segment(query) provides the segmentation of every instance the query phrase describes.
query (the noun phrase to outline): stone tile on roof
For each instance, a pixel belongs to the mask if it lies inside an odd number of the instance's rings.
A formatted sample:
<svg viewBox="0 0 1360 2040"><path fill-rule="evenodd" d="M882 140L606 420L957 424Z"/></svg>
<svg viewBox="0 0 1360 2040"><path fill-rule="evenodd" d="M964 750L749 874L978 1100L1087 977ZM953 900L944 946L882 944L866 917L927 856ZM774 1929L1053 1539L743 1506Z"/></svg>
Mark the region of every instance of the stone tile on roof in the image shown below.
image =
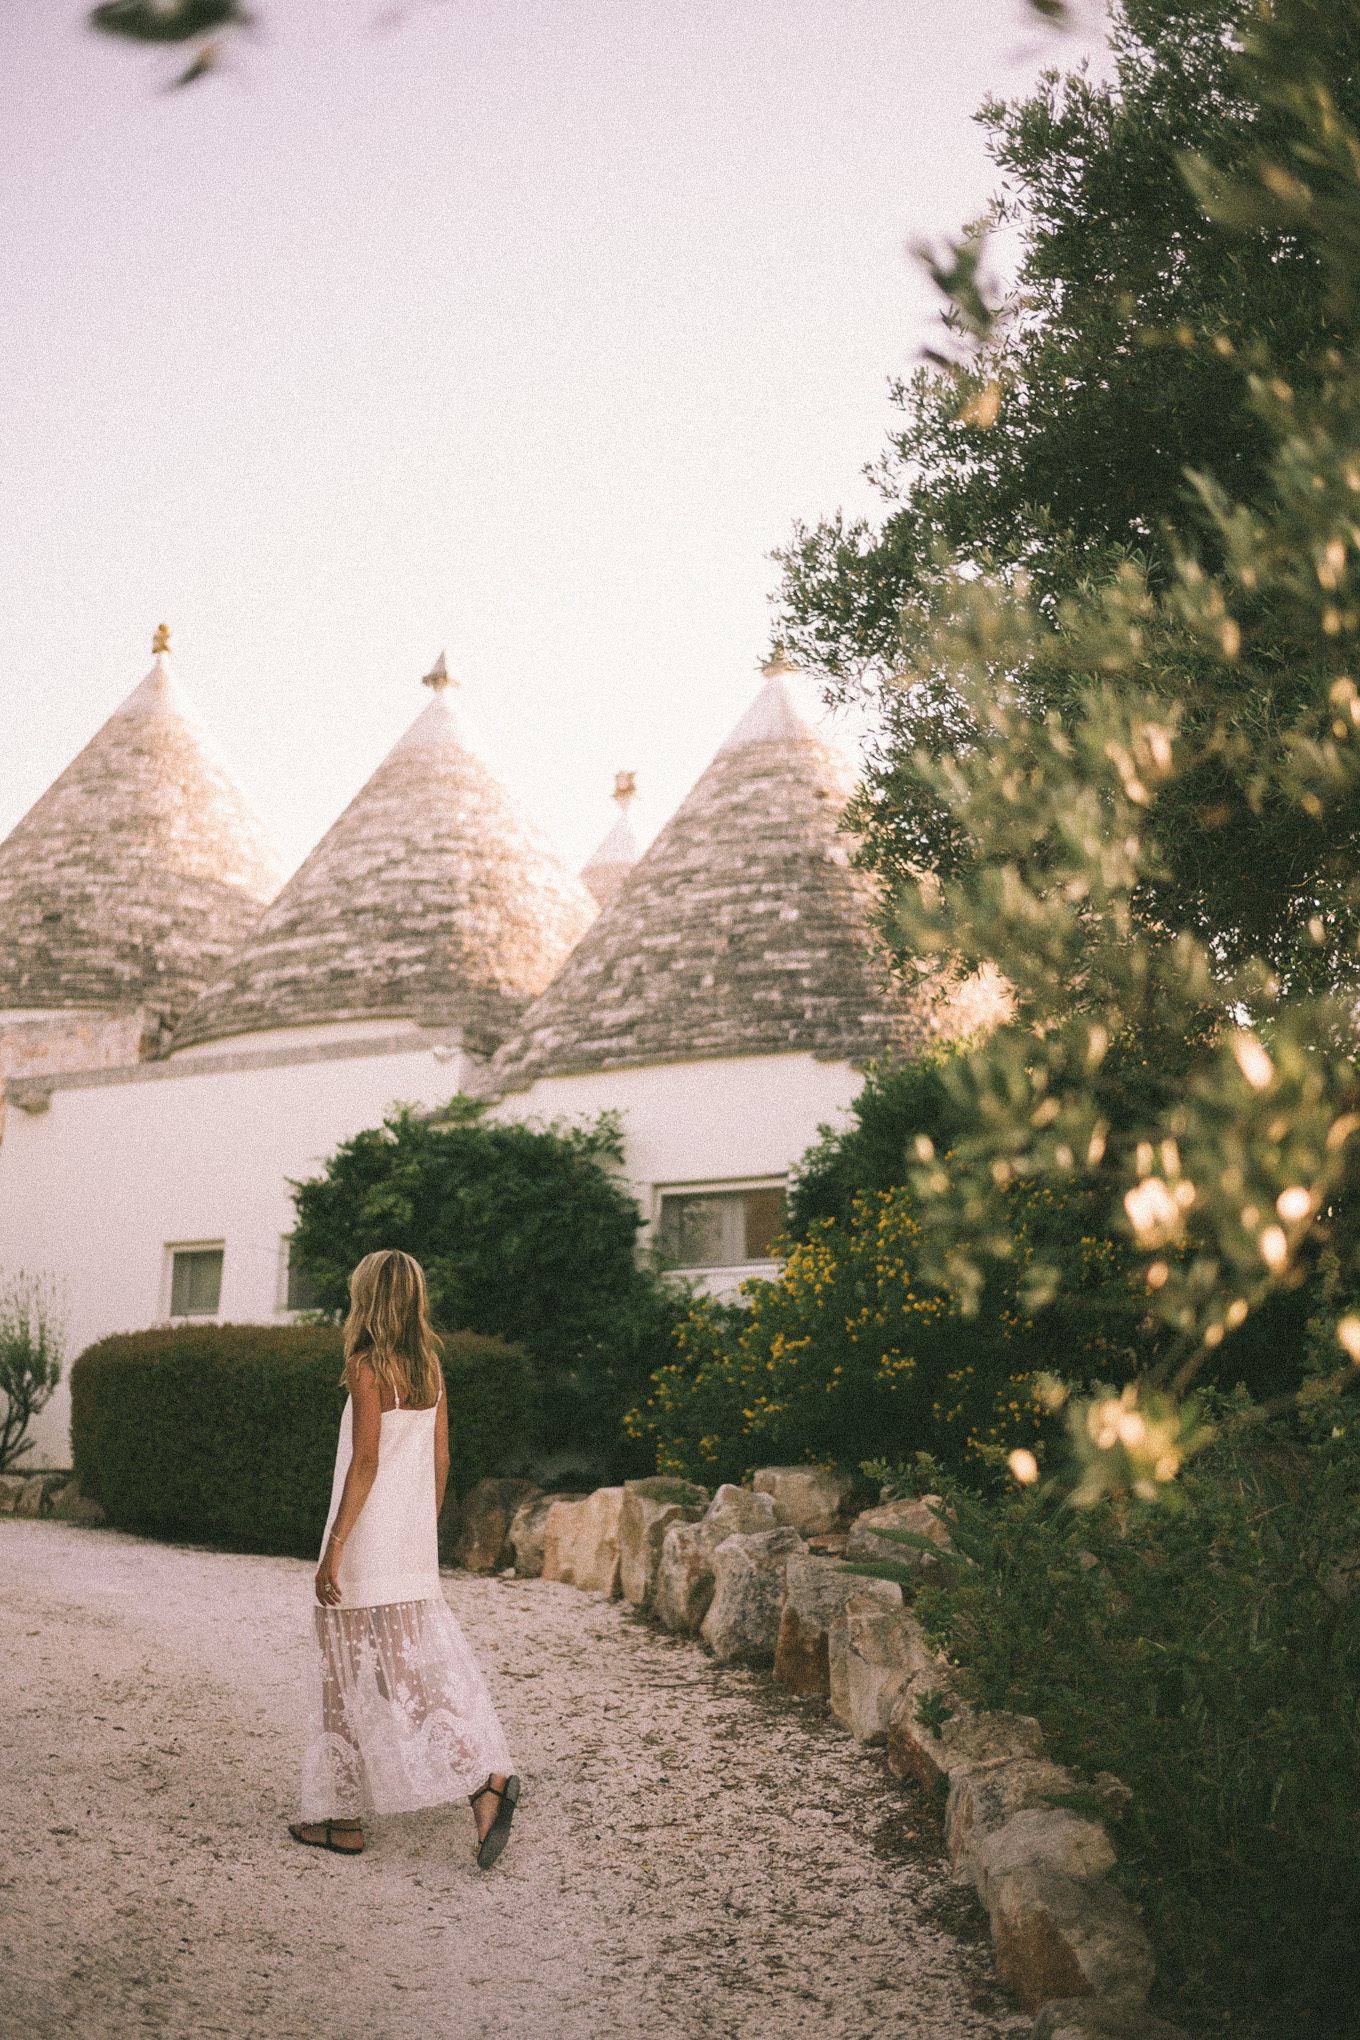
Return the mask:
<svg viewBox="0 0 1360 2040"><path fill-rule="evenodd" d="M546 839L470 743L445 694L447 676L438 665L429 678L435 697L298 870L242 948L179 1026L172 1049L268 1029L380 1016L403 1016L422 1024L461 1027L466 1047L488 1055L557 970L597 910L586 888L563 867Z"/></svg>
<svg viewBox="0 0 1360 2040"><path fill-rule="evenodd" d="M177 689L163 656L0 845L0 1011L146 1008L151 1016L174 1017L188 1006L241 942L278 889L284 873L268 834Z"/></svg>
<svg viewBox="0 0 1360 2040"><path fill-rule="evenodd" d="M870 923L876 900L871 880L851 867L851 846L838 827L854 781L838 750L800 714L781 669L770 669L767 683L690 793L486 1072L489 1089L523 1089L545 1075L696 1058L804 1050L832 1059L866 1060L894 1042L925 1038L930 1029L926 1012L893 986Z"/></svg>

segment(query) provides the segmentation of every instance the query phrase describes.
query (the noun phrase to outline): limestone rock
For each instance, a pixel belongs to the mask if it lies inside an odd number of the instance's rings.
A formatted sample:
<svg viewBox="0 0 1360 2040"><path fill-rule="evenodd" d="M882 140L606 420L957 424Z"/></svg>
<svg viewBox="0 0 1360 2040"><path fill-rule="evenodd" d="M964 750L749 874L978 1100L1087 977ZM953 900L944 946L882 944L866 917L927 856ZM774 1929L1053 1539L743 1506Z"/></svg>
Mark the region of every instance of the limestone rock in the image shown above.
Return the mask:
<svg viewBox="0 0 1360 2040"><path fill-rule="evenodd" d="M890 1722L887 1741L890 1768L899 1776L912 1775L928 1790L959 1768L1024 1757L1038 1757L1042 1748L1042 1731L1037 1721L1002 1711L974 1712L950 1693L944 1672L937 1671L933 1681L955 1711L953 1717L943 1723L939 1735L916 1720L916 1709L930 1675L912 1691L905 1692Z"/></svg>
<svg viewBox="0 0 1360 2040"><path fill-rule="evenodd" d="M105 1523L105 1512L101 1505L81 1494L78 1483L73 1480L67 1482L50 1496L50 1513L54 1518L86 1527L95 1527Z"/></svg>
<svg viewBox="0 0 1360 2040"><path fill-rule="evenodd" d="M805 1550L804 1542L794 1529L785 1527L746 1535L736 1534L725 1539L713 1553L715 1588L712 1601L700 1627L703 1638L720 1661L740 1661L760 1665L771 1664L776 1648L785 1593L785 1574L789 1557Z"/></svg>
<svg viewBox="0 0 1360 2040"><path fill-rule="evenodd" d="M614 1597L619 1593L619 1522L624 1492L622 1487L601 1488L579 1500L557 1500L548 1511L545 1526L542 1577Z"/></svg>
<svg viewBox="0 0 1360 2040"><path fill-rule="evenodd" d="M0 1514L13 1513L26 1483L23 1475L0 1474Z"/></svg>
<svg viewBox="0 0 1360 2040"><path fill-rule="evenodd" d="M1049 1795L1075 1792L1080 1788L1073 1772L1046 1761L1020 1758L956 1769L951 1773L946 1815L946 1837L952 1866L956 1872L972 1874L974 1852L979 1844L1024 1808L1043 1805Z"/></svg>
<svg viewBox="0 0 1360 2040"><path fill-rule="evenodd" d="M549 1511L562 1497L548 1494L526 1501L516 1512L509 1527L508 1538L517 1577L540 1577L543 1571L546 1524Z"/></svg>
<svg viewBox="0 0 1360 2040"><path fill-rule="evenodd" d="M987 1899L999 1978L1029 2013L1053 2000L1092 1996L1121 2000L1132 2007L1144 2002L1154 1976L1154 1957L1146 1935L1130 1903L1105 1881L1071 1877L1044 1865L1026 1865L992 1876Z"/></svg>
<svg viewBox="0 0 1360 2040"><path fill-rule="evenodd" d="M1115 1862L1115 1853L1104 1826L1062 1808L1028 1807L1017 1812L999 1828L979 1841L974 1852L979 1895L986 1904L993 1879L1020 1869L1045 1868L1075 1879L1093 1880L1104 1876Z"/></svg>
<svg viewBox="0 0 1360 2040"><path fill-rule="evenodd" d="M1043 2006L1032 2030L1031 2040L1185 2040L1182 2031L1136 2005L1116 2000L1077 1997L1051 2001Z"/></svg>
<svg viewBox="0 0 1360 2040"><path fill-rule="evenodd" d="M13 1512L20 1517L38 1517L41 1511L44 1494L44 1479L39 1473L25 1478Z"/></svg>
<svg viewBox="0 0 1360 2040"><path fill-rule="evenodd" d="M950 1549L947 1529L928 1505L939 1496L891 1501L861 1513L851 1526L846 1551L847 1562L894 1561L905 1564L926 1578L942 1570L926 1553L906 1547L874 1533L883 1528L910 1531L930 1539L932 1543L944 1549Z"/></svg>
<svg viewBox="0 0 1360 2040"><path fill-rule="evenodd" d="M908 1688L921 1676L940 1676L919 1624L904 1607L885 1605L882 1596L857 1594L849 1598L831 1628L834 1655L829 1651L831 1709L835 1718L861 1742L876 1744L885 1741L894 1713ZM864 1581L861 1585L888 1586L892 1583Z"/></svg>
<svg viewBox="0 0 1360 2040"><path fill-rule="evenodd" d="M626 1481L620 1521L620 1570L623 1597L639 1608L648 1608L654 1597L665 1535L672 1524L697 1522L711 1500L707 1489L679 1478L659 1476Z"/></svg>
<svg viewBox="0 0 1360 2040"><path fill-rule="evenodd" d="M541 1491L534 1483L520 1479L486 1478L476 1483L462 1499L458 1535L452 1551L452 1563L474 1573L497 1572L514 1562L514 1552L509 1540L510 1527L519 1508L540 1496Z"/></svg>
<svg viewBox="0 0 1360 2040"><path fill-rule="evenodd" d="M846 1572L836 1560L822 1556L794 1555L787 1561L786 1592L774 1662L774 1679L799 1697L830 1694L829 1631L850 1598L865 1595L867 1590L883 1589L877 1597L886 1607L901 1606L901 1589L891 1583L864 1580Z"/></svg>
<svg viewBox="0 0 1360 2040"><path fill-rule="evenodd" d="M669 1630L697 1632L712 1602L715 1584L713 1553L730 1534L751 1534L776 1528L773 1502L769 1496L756 1494L732 1484L722 1484L699 1523L674 1523L664 1533L652 1609Z"/></svg>
<svg viewBox="0 0 1360 2040"><path fill-rule="evenodd" d="M755 1492L769 1495L773 1501L776 1522L805 1534L830 1532L836 1528L854 1485L853 1478L814 1466L795 1466L760 1469L752 1477Z"/></svg>

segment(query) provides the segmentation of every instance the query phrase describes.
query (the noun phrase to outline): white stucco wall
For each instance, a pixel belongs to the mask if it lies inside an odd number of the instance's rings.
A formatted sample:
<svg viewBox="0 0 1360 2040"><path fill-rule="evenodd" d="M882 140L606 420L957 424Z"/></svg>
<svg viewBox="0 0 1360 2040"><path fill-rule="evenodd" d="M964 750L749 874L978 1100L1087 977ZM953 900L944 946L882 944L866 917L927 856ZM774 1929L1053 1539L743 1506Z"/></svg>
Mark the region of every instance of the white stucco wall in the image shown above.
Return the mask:
<svg viewBox="0 0 1360 2040"><path fill-rule="evenodd" d="M0 1272L45 1272L55 1277L68 1313L70 1357L100 1336L164 1321L169 1305L169 1246L224 1244L220 1322L282 1320L282 1242L294 1223L287 1181L312 1176L341 1140L377 1123L395 1101L434 1106L473 1081L463 1057L418 1039L399 1053L380 1029L363 1024L251 1037L136 1070L58 1082L46 1111L11 1110L0 1156ZM819 1123L841 1121L863 1080L853 1067L800 1055L714 1059L543 1080L493 1108L504 1119L575 1119L614 1109L623 1119L626 1178L650 1223L667 1188L732 1189L780 1180L816 1137ZM64 1384L34 1428L33 1465L69 1465L69 1398ZM715 1293L733 1293L746 1275L770 1272L765 1263L715 1270L699 1285ZM229 1067L234 1057L288 1056L273 1066ZM368 1039L372 1051L327 1056Z"/></svg>
<svg viewBox="0 0 1360 2040"><path fill-rule="evenodd" d="M506 1094L495 1109L504 1118L577 1119L613 1109L621 1114L625 1148L625 1174L650 1223L655 1220L661 1191L679 1188L737 1188L783 1177L815 1140L821 1123L842 1124L864 1078L849 1062L820 1061L807 1052L771 1056L715 1058L541 1079L526 1091ZM733 1289L754 1267L725 1270L704 1286L722 1293Z"/></svg>
<svg viewBox="0 0 1360 2040"><path fill-rule="evenodd" d="M146 1327L164 1318L169 1303L167 1244L225 1243L219 1321L280 1321L281 1241L294 1224L288 1181L312 1176L339 1141L378 1122L394 1101L431 1105L445 1101L468 1079L459 1055L438 1062L427 1044L416 1042L410 1051L233 1070L204 1067L188 1074L183 1059L138 1069L129 1080L55 1089L46 1112L10 1110L0 1157L0 1270L54 1275L68 1314L68 1356L107 1333ZM32 1465L69 1465L69 1399L65 1382L33 1427Z"/></svg>

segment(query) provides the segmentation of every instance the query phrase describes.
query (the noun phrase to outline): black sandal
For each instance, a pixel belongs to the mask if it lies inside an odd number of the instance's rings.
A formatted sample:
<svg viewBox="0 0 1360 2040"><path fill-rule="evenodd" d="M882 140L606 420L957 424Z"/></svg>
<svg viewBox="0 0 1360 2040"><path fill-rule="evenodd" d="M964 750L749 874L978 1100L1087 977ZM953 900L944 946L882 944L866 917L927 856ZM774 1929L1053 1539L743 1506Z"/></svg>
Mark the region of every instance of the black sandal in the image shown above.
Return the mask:
<svg viewBox="0 0 1360 2040"><path fill-rule="evenodd" d="M356 1856L363 1852L362 1828L346 1828L339 1831L348 1834L358 1834L358 1847L348 1847L336 1842L333 1838L335 1823L328 1820L323 1822L309 1822L290 1824L288 1830L291 1837L303 1846L325 1849L344 1856ZM308 1827L318 1828L325 1827L325 1840L313 1838L302 1831Z"/></svg>
<svg viewBox="0 0 1360 2040"><path fill-rule="evenodd" d="M517 1775L511 1774L503 1788L496 1788L489 1782L469 1797L474 1808L476 1801L490 1791L501 1803L491 1826L477 1848L476 1857L478 1869L488 1870L494 1866L507 1842L515 1809L520 1795L520 1781Z"/></svg>

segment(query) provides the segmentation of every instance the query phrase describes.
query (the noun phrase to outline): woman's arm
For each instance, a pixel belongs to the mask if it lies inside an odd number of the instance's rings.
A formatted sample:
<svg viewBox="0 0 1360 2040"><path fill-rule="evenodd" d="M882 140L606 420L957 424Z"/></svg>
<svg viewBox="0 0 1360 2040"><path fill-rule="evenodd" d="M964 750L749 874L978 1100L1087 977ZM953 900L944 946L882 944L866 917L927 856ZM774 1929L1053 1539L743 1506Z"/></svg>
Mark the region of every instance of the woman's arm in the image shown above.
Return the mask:
<svg viewBox="0 0 1360 2040"><path fill-rule="evenodd" d="M381 1390L371 1368L362 1360L351 1360L348 1371L352 1406L352 1452L339 1507L315 1581L318 1602L335 1606L342 1599L337 1577L342 1548L360 1515L377 1476L381 1427Z"/></svg>
<svg viewBox="0 0 1360 2040"><path fill-rule="evenodd" d="M443 1391L441 1378L441 1392L434 1427L435 1472L436 1484L436 1515L442 1510L450 1462L448 1427L447 1396Z"/></svg>

